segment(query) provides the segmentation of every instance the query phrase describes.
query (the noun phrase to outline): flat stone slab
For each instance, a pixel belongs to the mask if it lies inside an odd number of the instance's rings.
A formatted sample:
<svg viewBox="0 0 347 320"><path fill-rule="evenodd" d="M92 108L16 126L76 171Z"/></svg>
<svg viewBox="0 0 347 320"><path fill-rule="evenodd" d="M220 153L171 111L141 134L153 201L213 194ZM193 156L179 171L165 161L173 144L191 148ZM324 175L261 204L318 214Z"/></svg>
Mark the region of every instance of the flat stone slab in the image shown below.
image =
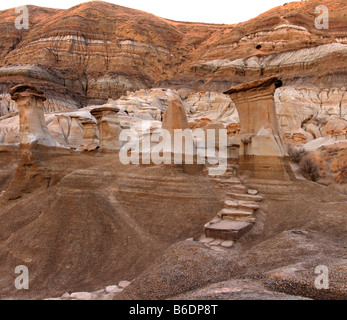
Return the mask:
<svg viewBox="0 0 347 320"><path fill-rule="evenodd" d="M233 247L234 243L233 241L225 241L221 243L221 246L224 248L229 248Z"/></svg>
<svg viewBox="0 0 347 320"><path fill-rule="evenodd" d="M217 217L215 218L208 223L213 224L220 222L221 220L221 218Z"/></svg>
<svg viewBox="0 0 347 320"><path fill-rule="evenodd" d="M210 243L209 242L209 246L219 246L222 242L222 240L216 240Z"/></svg>
<svg viewBox="0 0 347 320"><path fill-rule="evenodd" d="M70 296L71 299L82 300L93 300L94 296L91 293L87 292L74 292L76 293L72 293Z"/></svg>
<svg viewBox="0 0 347 320"><path fill-rule="evenodd" d="M224 220L219 223L212 225L205 229L206 238L207 237L224 240L230 240L234 241L238 239L244 235L246 233L252 229L253 225L254 224L246 222L240 221Z"/></svg>
<svg viewBox="0 0 347 320"><path fill-rule="evenodd" d="M228 196L231 196L233 199L245 201L253 201L257 202L265 200L264 199L262 196L256 195L241 194L233 193L228 193Z"/></svg>
<svg viewBox="0 0 347 320"><path fill-rule="evenodd" d="M124 289L130 285L132 283L129 281L120 281L118 285L119 288Z"/></svg>
<svg viewBox="0 0 347 320"><path fill-rule="evenodd" d="M224 204L226 207L237 208L239 207L239 204L237 202L230 200L226 200L224 203Z"/></svg>
<svg viewBox="0 0 347 320"><path fill-rule="evenodd" d="M252 212L239 210L233 209L222 209L224 210L220 211L218 215L223 218L226 217L230 218L235 217L250 217L254 214Z"/></svg>
<svg viewBox="0 0 347 320"><path fill-rule="evenodd" d="M218 181L222 184L231 185L240 185L240 180L236 179L223 179L221 180Z"/></svg>
<svg viewBox="0 0 347 320"><path fill-rule="evenodd" d="M238 204L238 208L242 209L246 209L253 210L255 211L260 209L260 206L256 203L258 202L246 201L239 201Z"/></svg>
<svg viewBox="0 0 347 320"><path fill-rule="evenodd" d="M204 238L199 241L199 242L204 244L208 244L214 241L216 239L212 238Z"/></svg>
<svg viewBox="0 0 347 320"><path fill-rule="evenodd" d="M245 194L247 193L247 187L243 185L239 184L240 185L232 185L230 188L230 190L232 193Z"/></svg>

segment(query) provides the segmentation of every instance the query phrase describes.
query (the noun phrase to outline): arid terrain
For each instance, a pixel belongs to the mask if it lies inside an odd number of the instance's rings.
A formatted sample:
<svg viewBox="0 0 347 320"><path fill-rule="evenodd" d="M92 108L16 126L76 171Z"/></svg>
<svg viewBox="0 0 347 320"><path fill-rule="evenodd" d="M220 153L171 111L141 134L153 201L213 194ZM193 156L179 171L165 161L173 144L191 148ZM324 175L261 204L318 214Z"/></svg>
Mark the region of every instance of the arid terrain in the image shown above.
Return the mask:
<svg viewBox="0 0 347 320"><path fill-rule="evenodd" d="M14 22L17 16L13 8L0 12L0 299L69 299L73 300L182 299L204 300L287 299L347 299L347 7L345 1L314 0L286 3L243 23L224 25L171 21L140 11L100 1L87 2L66 10L29 6L29 29L16 30ZM224 130L227 134L227 168L221 176L208 171L216 163L188 164L122 163L120 153L125 144L120 138L122 130L131 130L143 145L147 137L155 137L158 129L187 129ZM16 266L27 266L30 276L30 290L17 290L14 285ZM329 10L329 29L317 29L315 8L324 4ZM316 282L320 265L329 269L329 288L318 288ZM139 153L143 157L157 147L157 140ZM223 149L221 144L215 148L216 156Z"/></svg>

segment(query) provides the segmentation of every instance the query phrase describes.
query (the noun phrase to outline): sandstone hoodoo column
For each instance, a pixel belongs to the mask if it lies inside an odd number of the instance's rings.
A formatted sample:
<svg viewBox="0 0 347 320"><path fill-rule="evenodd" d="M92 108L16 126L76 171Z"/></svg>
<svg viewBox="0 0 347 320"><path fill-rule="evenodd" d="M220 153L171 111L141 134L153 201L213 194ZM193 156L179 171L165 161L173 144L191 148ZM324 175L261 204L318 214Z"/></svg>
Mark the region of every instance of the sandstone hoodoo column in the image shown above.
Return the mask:
<svg viewBox="0 0 347 320"><path fill-rule="evenodd" d="M121 111L115 107L101 107L91 110L91 114L96 118L99 131L100 151L104 152L108 152L119 151L123 144L119 140L119 136L121 132L122 128L120 127L119 122L117 118L117 114Z"/></svg>
<svg viewBox="0 0 347 320"><path fill-rule="evenodd" d="M274 95L276 88L282 87L282 81L275 77L269 77L260 80L247 83L236 86L225 92L225 94L229 94L236 106L239 114L241 126L240 161L240 171L245 174L253 178L258 178L280 180L289 180L294 177L285 159L287 155L281 136L275 108Z"/></svg>
<svg viewBox="0 0 347 320"><path fill-rule="evenodd" d="M50 147L55 147L59 145L51 136L47 127L44 116L44 102L46 99L42 91L34 86L26 85L20 85L13 87L10 91L11 97L18 105L20 124L20 145L42 145Z"/></svg>
<svg viewBox="0 0 347 320"><path fill-rule="evenodd" d="M166 110L163 117L162 129L166 130L170 133L171 137L171 161L175 164L180 164L176 161L179 159L182 159L183 169L188 172L199 172L203 166L197 164L197 160L196 151L194 145L193 136L189 126L187 118L183 104L179 101L175 100L171 100ZM175 130L182 130L182 142L181 140L182 154L175 145ZM176 142L181 139L176 138ZM187 129L186 133L183 132Z"/></svg>
<svg viewBox="0 0 347 320"><path fill-rule="evenodd" d="M42 91L34 86L21 84L10 89L11 98L18 104L20 127L20 157L16 171L9 186L4 195L4 199L13 200L19 198L24 193L29 193L38 188L46 188L55 184L57 175L54 168L49 165L49 158L58 154L67 153L68 149L61 148L60 144L52 138L46 124L44 114L44 102L46 99Z"/></svg>
<svg viewBox="0 0 347 320"><path fill-rule="evenodd" d="M87 118L80 119L80 121L83 128L83 139L81 147L85 150L90 151L92 151L96 149L98 145L98 138L97 131L98 131L96 123L91 119Z"/></svg>
<svg viewBox="0 0 347 320"><path fill-rule="evenodd" d="M189 129L188 121L186 116L184 108L181 102L176 100L171 100L164 114L163 118L162 129L166 130L170 133L171 139L171 157L174 153L175 143L175 135L174 137L175 130L182 130L182 132L187 129ZM185 145L182 137L182 155L185 151ZM184 157L182 159L184 162Z"/></svg>
<svg viewBox="0 0 347 320"><path fill-rule="evenodd" d="M183 129L181 130L189 129L189 126L187 118L185 112L184 108L181 102L174 100L172 100L166 110L163 117L162 129L165 129L169 131L172 137L174 136L174 130L177 129Z"/></svg>

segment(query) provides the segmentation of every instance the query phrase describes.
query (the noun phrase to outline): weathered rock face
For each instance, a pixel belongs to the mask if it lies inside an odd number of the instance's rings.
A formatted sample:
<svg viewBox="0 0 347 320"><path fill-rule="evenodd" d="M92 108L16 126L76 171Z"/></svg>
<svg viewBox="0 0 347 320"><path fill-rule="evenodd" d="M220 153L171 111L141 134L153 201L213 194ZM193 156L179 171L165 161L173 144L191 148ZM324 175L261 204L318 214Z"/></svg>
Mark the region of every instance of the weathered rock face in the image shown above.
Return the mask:
<svg viewBox="0 0 347 320"><path fill-rule="evenodd" d="M36 145L35 144L54 147L58 145L54 139L51 136L49 132L44 118L43 103L46 99L42 91L32 86L24 85L18 85L10 90L12 100L16 101L19 110L20 128L20 144L23 145Z"/></svg>
<svg viewBox="0 0 347 320"><path fill-rule="evenodd" d="M274 93L276 88L281 86L282 82L275 77L271 77L265 79L240 85L230 89L224 93L229 94L236 105L239 115L241 123L241 135L240 156L271 156L282 157L286 155L277 119L276 110L274 100Z"/></svg>
<svg viewBox="0 0 347 320"><path fill-rule="evenodd" d="M227 91L227 92L235 103L239 113L241 130L240 135L240 148L239 152L240 158L240 170L242 174L254 178L281 180L288 180L294 178L289 166L284 158L287 154L284 145L278 122L274 100L274 94L276 87L282 86L282 81L275 77L271 77L236 86Z"/></svg>
<svg viewBox="0 0 347 320"><path fill-rule="evenodd" d="M155 86L179 88L190 88L201 91L225 91L233 85L273 74L281 75L285 85L314 84L325 88L345 86L346 74L345 64L347 48L346 27L344 21L346 10L343 0L315 0L296 3L289 3L269 11L249 21L233 25L214 25L198 23L187 23L170 21L142 12L99 1L85 3L67 10L51 9L29 6L29 30L17 30L14 25L16 15L13 9L0 12L1 26L1 42L4 48L1 53L0 74L1 93L7 93L11 86L26 81L44 89L49 103L45 109L52 110L104 103L109 99L116 99L127 92ZM329 9L330 21L329 30L319 30L314 27L315 9L317 5L326 5Z"/></svg>
<svg viewBox="0 0 347 320"><path fill-rule="evenodd" d="M99 107L101 108L96 108L91 111L91 113L96 119L98 123L99 137L100 144L99 145L101 151L113 151L121 149L122 144L119 140L119 136L122 129L119 124L119 121L116 116L120 110L118 108L110 107ZM85 134L88 135L87 131Z"/></svg>
<svg viewBox="0 0 347 320"><path fill-rule="evenodd" d="M110 99L103 107L110 108L117 108L121 110L116 117L123 129L127 129L131 127L139 128L143 122L155 129L161 127L161 120L171 100L175 100L182 103L188 119L189 124L192 129L200 128L204 129L209 124L221 121L228 130L228 135L233 138L231 143L240 144L239 116L235 104L228 95L214 92L198 92L191 90L152 89L131 92L117 100ZM339 139L345 139L344 129L347 128L346 101L344 92L334 89L328 90L308 89L288 87L282 87L275 90L275 97L276 111L282 136L286 142L300 146L321 137L328 138L335 136ZM75 111L45 112L46 123L52 137L60 144L74 148L81 148L81 144L85 145L83 138L84 134L96 135L91 143L94 147L98 145L99 133L95 125L97 121L90 111L101 106L92 106ZM19 143L19 118L16 112L0 117L0 143L9 144ZM90 122L90 132L85 134L86 127L83 122ZM17 104L12 100L8 101L17 109Z"/></svg>
<svg viewBox="0 0 347 320"><path fill-rule="evenodd" d="M275 92L278 126L273 98L274 88L264 89L265 103L259 104L267 118L254 109L248 120L257 115L263 122L255 121L249 129L262 137L264 122L272 136L306 144L305 149L319 150L315 156L322 170L345 191L346 165L345 59L346 53L345 5L342 1L319 0L287 4L247 22L231 26L181 23L158 18L144 13L101 2L91 2L66 10L53 10L28 6L31 15L29 31L13 29L14 10L0 11L1 25L7 32L0 33L2 44L0 72L1 97L0 142L9 144L20 143L20 111L9 99L9 87L25 81L44 89L47 100L44 105L40 91L28 92L32 106L39 106L39 116L33 118L26 130L41 131L69 149L53 148L43 137L35 149L25 147L16 169L14 165L20 154L16 146L0 145L0 220L0 298L41 298L73 291L71 299L91 299L93 291L125 279L136 280L116 298L153 299L176 297L237 298L247 297L310 298L346 298L346 197L322 185L306 181L276 181L276 174L283 168L282 157L260 157L260 161L246 164L250 173L262 167L270 181L247 180L251 184L229 177L237 173L237 165L227 168L224 179L203 177L203 170L189 174L181 166L149 165L124 166L115 155L82 151L101 149L115 151L118 147L119 129L132 128L141 134L145 123L149 133L163 126L171 129L188 127L225 128L230 132L229 143L235 149L244 142L241 138L244 120L243 112L238 113L235 105L244 103L220 93L231 86L265 77L270 74L280 74L285 86ZM13 269L20 264L30 268L31 291L17 291L13 285ZM331 289L321 292L314 287L314 269L324 261L331 271ZM318 31L312 26L314 7L325 3L330 9L330 30ZM228 232L228 241L248 232L234 244L229 241L197 242L204 230L214 229L213 237ZM229 195L237 202L225 201L227 190L232 191ZM148 89L158 85L172 89ZM229 223L221 223L217 212ZM245 218L246 224L233 223ZM225 209L235 206L244 210ZM265 200L260 205L252 201Z"/></svg>
<svg viewBox="0 0 347 320"><path fill-rule="evenodd" d="M187 119L184 108L181 102L173 100L170 103L164 114L162 128L169 131L172 136L174 135L174 131L175 129L179 129L184 130L189 128L188 122Z"/></svg>

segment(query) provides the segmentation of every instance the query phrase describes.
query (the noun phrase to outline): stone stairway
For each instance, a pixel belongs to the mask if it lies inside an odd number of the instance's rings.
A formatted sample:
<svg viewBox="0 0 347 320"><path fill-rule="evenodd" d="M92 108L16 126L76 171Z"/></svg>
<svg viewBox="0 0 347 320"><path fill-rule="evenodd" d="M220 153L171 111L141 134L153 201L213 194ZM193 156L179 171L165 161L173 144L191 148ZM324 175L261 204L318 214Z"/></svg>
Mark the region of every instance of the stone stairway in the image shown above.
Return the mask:
<svg viewBox="0 0 347 320"><path fill-rule="evenodd" d="M218 184L220 188L227 192L227 197L224 202L224 208L219 212L215 218L205 225L205 235L201 237L200 242L214 250L219 251L223 251L232 248L235 242L252 229L253 226L256 221L256 213L260 208L259 204L264 198L258 194L258 191L253 189L248 189L237 176L237 167L229 164L226 173L222 176L210 176L210 178ZM208 175L208 168L205 168L204 174Z"/></svg>

